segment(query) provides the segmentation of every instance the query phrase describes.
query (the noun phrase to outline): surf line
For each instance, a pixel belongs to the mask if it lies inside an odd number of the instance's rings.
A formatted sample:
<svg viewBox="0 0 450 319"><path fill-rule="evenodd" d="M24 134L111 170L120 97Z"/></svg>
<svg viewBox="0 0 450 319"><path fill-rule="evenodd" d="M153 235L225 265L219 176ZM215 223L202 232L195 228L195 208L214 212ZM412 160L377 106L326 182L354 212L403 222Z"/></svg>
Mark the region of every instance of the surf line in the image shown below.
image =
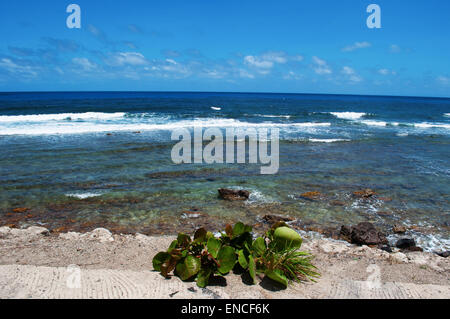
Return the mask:
<svg viewBox="0 0 450 319"><path fill-rule="evenodd" d="M279 128L270 128L270 139L269 137L269 128L225 128L225 138L221 129L216 127L208 128L203 131L203 127L193 127L193 138L190 130L186 128L178 128L172 131L171 138L172 141L178 140L179 142L172 147L171 156L173 163L178 164L186 163L209 164L218 163L239 164L246 163L248 158L248 164L256 164L267 165L260 167L260 174L277 174L279 167ZM203 147L203 141L210 142ZM248 139L248 153L246 145Z"/></svg>

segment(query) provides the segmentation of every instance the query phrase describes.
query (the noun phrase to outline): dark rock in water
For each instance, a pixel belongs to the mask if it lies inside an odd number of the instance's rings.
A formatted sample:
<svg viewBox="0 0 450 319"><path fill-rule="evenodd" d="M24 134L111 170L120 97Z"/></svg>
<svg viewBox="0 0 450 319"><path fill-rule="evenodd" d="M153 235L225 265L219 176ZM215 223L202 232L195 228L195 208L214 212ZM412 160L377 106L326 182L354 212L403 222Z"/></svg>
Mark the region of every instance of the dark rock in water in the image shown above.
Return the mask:
<svg viewBox="0 0 450 319"><path fill-rule="evenodd" d="M369 222L362 222L352 227L346 226L342 226L340 233L343 238L354 244L361 245L376 245L387 244L388 242L384 234L378 231L374 226L374 225Z"/></svg>
<svg viewBox="0 0 450 319"><path fill-rule="evenodd" d="M446 258L450 256L450 251L445 251L443 252L436 252L436 254L442 257Z"/></svg>
<svg viewBox="0 0 450 319"><path fill-rule="evenodd" d="M219 197L225 200L233 200L231 201L238 200L246 200L249 198L250 192L245 190L236 190L221 188L222 189L218 189Z"/></svg>
<svg viewBox="0 0 450 319"><path fill-rule="evenodd" d="M345 202L337 200L332 200L330 203L331 205L336 206L344 206L346 205Z"/></svg>
<svg viewBox="0 0 450 319"><path fill-rule="evenodd" d="M399 239L396 243L396 247L402 249L410 248L411 247L415 247L416 245L415 240L410 238L401 238L403 239Z"/></svg>
<svg viewBox="0 0 450 319"><path fill-rule="evenodd" d="M398 225L394 225L392 230L394 231L392 232L399 234L397 233L401 233L401 234L406 232L407 230L408 229L404 226Z"/></svg>
<svg viewBox="0 0 450 319"><path fill-rule="evenodd" d="M365 190L355 191L353 194L354 196L364 198L369 198L376 194L373 190L369 189L363 189Z"/></svg>
<svg viewBox="0 0 450 319"><path fill-rule="evenodd" d="M294 219L294 218L286 216L272 215L265 215L261 218L267 222L271 224L277 223L278 222L282 222L293 221Z"/></svg>
<svg viewBox="0 0 450 319"><path fill-rule="evenodd" d="M393 252L391 247L388 245L380 245L379 248L380 249L387 252L391 253Z"/></svg>

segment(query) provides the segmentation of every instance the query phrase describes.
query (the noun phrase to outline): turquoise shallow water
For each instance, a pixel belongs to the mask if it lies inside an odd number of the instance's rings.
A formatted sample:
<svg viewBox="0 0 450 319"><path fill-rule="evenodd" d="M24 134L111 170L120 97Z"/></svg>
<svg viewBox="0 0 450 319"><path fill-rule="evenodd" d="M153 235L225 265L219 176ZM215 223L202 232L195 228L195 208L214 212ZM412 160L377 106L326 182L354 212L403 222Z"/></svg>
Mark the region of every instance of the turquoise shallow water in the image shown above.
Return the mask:
<svg viewBox="0 0 450 319"><path fill-rule="evenodd" d="M312 95L197 93L99 93L0 93L0 213L2 223L17 223L21 225L40 223L52 228L64 226L75 228L104 225L122 230L154 233L169 232L193 222L180 217L184 210L198 210L209 216L204 222L216 225L237 219L253 223L258 222L258 216L268 212L293 215L308 224L336 226L370 220L387 231L393 223L419 226L412 234L426 247L448 248L450 215L450 99ZM280 169L277 175L260 175L260 164L174 164L169 155L175 142L170 140L171 129L192 127L217 127L223 130L227 127L278 127L280 131ZM248 202L228 203L217 198L217 189L222 187L243 188L252 191ZM374 198L365 201L354 196L352 192L369 187L378 193ZM321 198L313 201L302 198L299 194L315 190L322 194ZM13 208L28 207L24 214L13 213Z"/></svg>

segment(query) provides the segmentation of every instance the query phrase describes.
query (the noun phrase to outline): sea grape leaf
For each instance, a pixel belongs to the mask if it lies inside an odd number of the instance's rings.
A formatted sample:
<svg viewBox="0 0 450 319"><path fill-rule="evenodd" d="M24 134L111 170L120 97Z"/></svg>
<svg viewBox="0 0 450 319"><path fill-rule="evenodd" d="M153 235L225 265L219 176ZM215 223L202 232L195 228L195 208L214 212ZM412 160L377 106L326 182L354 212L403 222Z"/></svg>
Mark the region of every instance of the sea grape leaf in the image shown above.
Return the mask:
<svg viewBox="0 0 450 319"><path fill-rule="evenodd" d="M232 234L234 238L235 237L242 235L245 231L245 225L241 222L237 222L233 228Z"/></svg>
<svg viewBox="0 0 450 319"><path fill-rule="evenodd" d="M271 271L270 270L266 272L266 275L271 279L281 284L286 288L287 288L288 284L288 280L285 276L280 270L276 269Z"/></svg>
<svg viewBox="0 0 450 319"><path fill-rule="evenodd" d="M199 272L197 278L197 286L203 288L207 286L212 270L209 268L202 268Z"/></svg>
<svg viewBox="0 0 450 319"><path fill-rule="evenodd" d="M176 266L179 259L178 259L171 257L170 258L170 259L165 262L160 266L161 272L162 275L167 278L170 272L174 270Z"/></svg>
<svg viewBox="0 0 450 319"><path fill-rule="evenodd" d="M178 245L180 245L182 247L187 247L191 241L191 237L183 233L179 233L177 239Z"/></svg>
<svg viewBox="0 0 450 319"><path fill-rule="evenodd" d="M213 237L213 238L208 239L207 245L207 249L210 254L211 254L213 258L217 258L219 251L221 247L221 241L218 239Z"/></svg>
<svg viewBox="0 0 450 319"><path fill-rule="evenodd" d="M255 239L252 244L252 249L254 253L258 256L262 256L266 250L266 245L265 241L263 237L259 237Z"/></svg>
<svg viewBox="0 0 450 319"><path fill-rule="evenodd" d="M248 259L249 259L248 266L249 273L253 281L253 284L256 284L256 266L254 258L251 254Z"/></svg>
<svg viewBox="0 0 450 319"><path fill-rule="evenodd" d="M236 262L236 254L234 248L233 248L229 246L223 246L219 251L217 258L220 265L218 269L219 272L223 274L228 273L234 266Z"/></svg>
<svg viewBox="0 0 450 319"><path fill-rule="evenodd" d="M154 257L152 261L153 266L154 270L159 271L161 271L161 265L170 259L170 254L166 252L158 252Z"/></svg>
<svg viewBox="0 0 450 319"><path fill-rule="evenodd" d="M191 255L186 257L183 261L183 262L177 264L176 268L176 272L177 274L183 281L188 279L192 277L198 273L200 271L201 265L200 259Z"/></svg>
<svg viewBox="0 0 450 319"><path fill-rule="evenodd" d="M195 233L194 234L194 241L201 242L205 241L207 234L207 233L206 229L202 227L202 228L197 229Z"/></svg>
<svg viewBox="0 0 450 319"><path fill-rule="evenodd" d="M243 250L242 249L238 251L238 261L242 268L247 269L248 267L248 263L247 258L246 258Z"/></svg>
<svg viewBox="0 0 450 319"><path fill-rule="evenodd" d="M172 241L167 251L169 254L174 248L175 250L178 244L178 240L173 240L175 241Z"/></svg>

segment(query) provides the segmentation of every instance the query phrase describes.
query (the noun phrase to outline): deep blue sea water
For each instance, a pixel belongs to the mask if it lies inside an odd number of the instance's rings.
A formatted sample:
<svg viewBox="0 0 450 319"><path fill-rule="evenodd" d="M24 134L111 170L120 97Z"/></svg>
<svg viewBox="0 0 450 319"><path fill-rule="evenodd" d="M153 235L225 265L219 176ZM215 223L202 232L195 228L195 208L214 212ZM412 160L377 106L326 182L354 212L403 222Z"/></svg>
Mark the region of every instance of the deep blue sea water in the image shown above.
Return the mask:
<svg viewBox="0 0 450 319"><path fill-rule="evenodd" d="M289 94L125 92L51 92L45 93L0 93L0 219L1 223L42 224L50 228L69 224L76 228L86 224L116 226L122 229L152 233L171 232L169 225L182 227L194 221L181 218L182 211L197 209L209 217L201 222L213 225L235 220L254 222L266 212L288 214L310 224L337 226L370 220L389 233L393 223L418 227L407 233L428 250L450 249L450 99L432 98ZM260 175L260 164L173 164L169 153L176 142L170 140L171 131L176 128L201 127L236 127L278 127L280 131L280 169L277 175ZM252 192L249 202L229 203L216 198L219 187L245 188ZM353 197L352 192L369 187L378 193L376 197L366 200ZM314 201L306 200L298 195L309 191L319 191L324 197ZM12 210L18 207L28 207L27 217L18 218Z"/></svg>

